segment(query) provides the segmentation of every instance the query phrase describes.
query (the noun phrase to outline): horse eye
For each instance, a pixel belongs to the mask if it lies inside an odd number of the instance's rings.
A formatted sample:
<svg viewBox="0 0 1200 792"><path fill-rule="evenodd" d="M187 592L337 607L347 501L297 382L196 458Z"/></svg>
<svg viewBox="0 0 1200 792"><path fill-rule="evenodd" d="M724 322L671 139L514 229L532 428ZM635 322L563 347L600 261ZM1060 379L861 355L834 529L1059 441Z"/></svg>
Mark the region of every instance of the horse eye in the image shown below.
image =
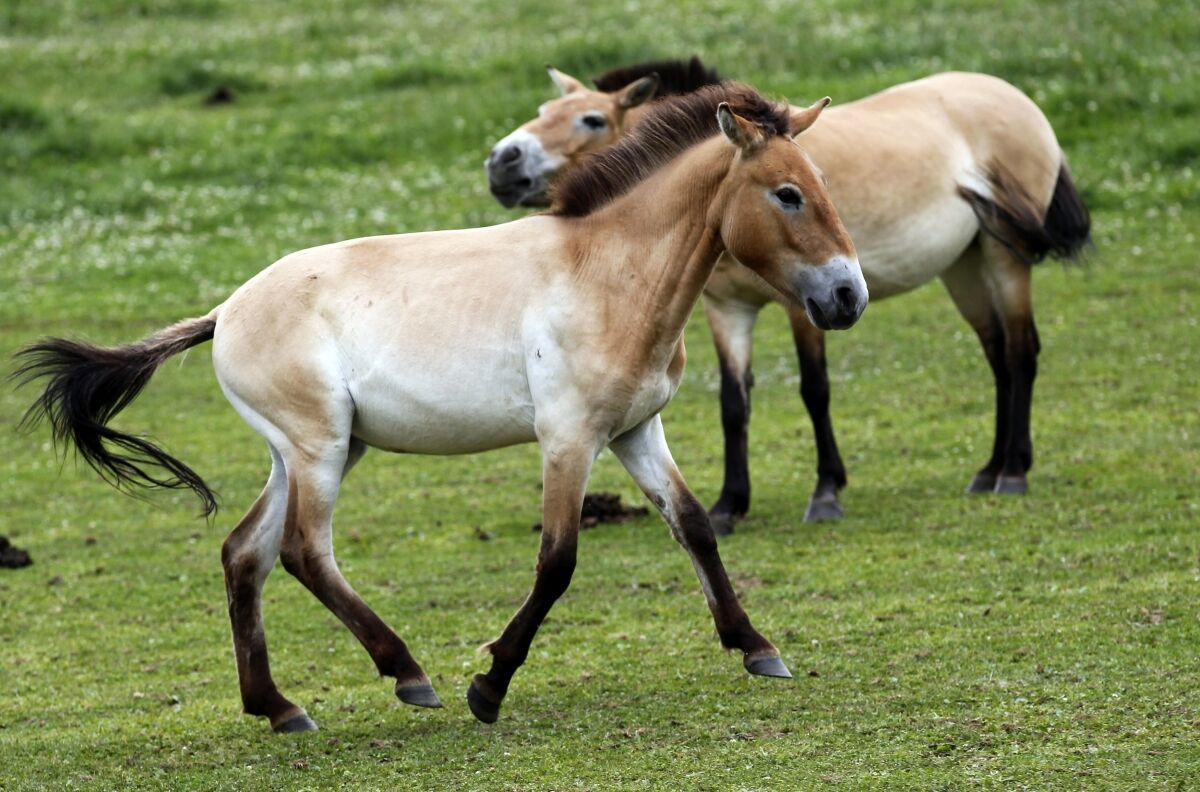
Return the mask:
<svg viewBox="0 0 1200 792"><path fill-rule="evenodd" d="M602 116L589 114L581 117L582 122L588 129L595 130L603 129L607 124L606 119Z"/></svg>
<svg viewBox="0 0 1200 792"><path fill-rule="evenodd" d="M786 186L775 191L774 196L784 207L791 209L796 209L800 207L802 203L802 197L798 190L793 187Z"/></svg>

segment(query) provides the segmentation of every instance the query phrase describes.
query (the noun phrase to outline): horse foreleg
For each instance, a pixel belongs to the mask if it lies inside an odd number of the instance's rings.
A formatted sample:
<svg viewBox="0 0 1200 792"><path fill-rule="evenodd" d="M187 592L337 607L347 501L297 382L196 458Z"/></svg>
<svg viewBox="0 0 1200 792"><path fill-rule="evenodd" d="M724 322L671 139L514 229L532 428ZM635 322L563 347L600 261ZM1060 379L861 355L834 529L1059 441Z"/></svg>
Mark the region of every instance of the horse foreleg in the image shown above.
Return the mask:
<svg viewBox="0 0 1200 792"><path fill-rule="evenodd" d="M751 484L748 466L748 430L751 408L750 392L753 385L751 362L754 326L761 307L734 300L706 295L704 303L718 358L721 382L720 396L721 418L724 440L724 480L719 498L709 511L709 517L717 535L726 535L733 532L734 520L745 515L750 505Z"/></svg>
<svg viewBox="0 0 1200 792"><path fill-rule="evenodd" d="M467 700L472 713L483 723L495 723L513 675L525 661L532 641L538 629L555 602L568 588L574 571L581 509L588 476L598 451L598 445L594 440L583 442L564 442L545 437L541 439L543 458L543 525L534 585L529 595L499 637L486 646L492 656L491 669L485 674L477 674L469 686Z"/></svg>
<svg viewBox="0 0 1200 792"><path fill-rule="evenodd" d="M723 646L742 651L744 668L752 674L787 678L791 676L774 645L756 630L738 601L719 555L716 539L707 514L685 483L672 458L666 443L660 417L657 415L611 443L610 447L638 485L662 513L676 540L688 553L701 584Z"/></svg>
<svg viewBox="0 0 1200 792"><path fill-rule="evenodd" d="M791 306L788 311L801 374L800 392L812 422L817 453L817 483L808 504L804 519L809 522L840 518L844 514L838 499L838 491L846 485L847 477L837 444L829 412L830 392L826 361L824 332L810 323L803 308Z"/></svg>
<svg viewBox="0 0 1200 792"><path fill-rule="evenodd" d="M243 710L248 714L267 717L275 731L310 731L318 728L303 710L279 693L271 674L261 612L261 590L278 557L287 504L287 484L283 463L277 451L272 447L273 466L270 477L261 495L226 540L221 550Z"/></svg>
<svg viewBox="0 0 1200 792"><path fill-rule="evenodd" d="M365 602L344 579L334 559L332 540L332 516L341 480L366 449L359 440L351 440L344 445L332 444L318 454L297 452L288 461L288 510L281 553L283 565L335 615L341 620L368 652L381 675L396 678L395 693L402 702L415 706L440 707L441 703L424 672L412 656L404 642Z"/></svg>

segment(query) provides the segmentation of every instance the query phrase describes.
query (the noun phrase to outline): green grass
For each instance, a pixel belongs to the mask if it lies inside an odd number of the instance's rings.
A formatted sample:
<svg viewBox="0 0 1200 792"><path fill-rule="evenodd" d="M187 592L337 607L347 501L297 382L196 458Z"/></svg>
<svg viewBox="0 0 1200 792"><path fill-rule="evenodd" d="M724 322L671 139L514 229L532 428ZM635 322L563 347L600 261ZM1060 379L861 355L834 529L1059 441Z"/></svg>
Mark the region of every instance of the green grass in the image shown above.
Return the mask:
<svg viewBox="0 0 1200 792"><path fill-rule="evenodd" d="M1096 248L1087 267L1039 266L1035 289L1044 346L1033 414L1037 460L1027 498L967 498L961 491L990 448L992 389L983 354L938 285L872 307L855 330L829 339L835 419L851 479L840 524L802 525L814 452L782 313L766 311L758 336L751 458L756 484L753 514L721 548L748 610L798 674L792 684L749 678L719 647L690 565L657 518L584 532L575 583L547 620L494 728L475 723L461 699L470 676L487 665L475 647L496 635L530 587L537 541L539 466L533 446L457 460L370 455L347 482L338 513L338 557L347 577L412 646L448 705L431 713L401 706L347 631L282 570L267 583L265 615L277 680L324 728L316 735L280 737L240 712L218 553L224 535L261 486L269 466L263 446L220 397L204 346L166 367L119 425L153 434L221 491L226 509L208 526L183 494L131 501L52 453L45 429L26 436L11 429L33 394L0 389L0 533L34 554L34 567L0 571L0 789L85 788L675 789L952 788L1183 789L1200 785L1200 540L1200 347L1196 233L1200 225L1200 16L1193 2L817 0L801 4L702 1L584 6L531 0L443 4L109 0L31 3L5 0L0 18L0 357L45 333L123 342L208 308L287 250L369 233L483 225L516 217L488 197L481 167L487 148L552 94L542 63L584 76L635 59L700 53L726 73L796 100L828 93L842 102L903 80L950 68L996 72L1035 96L1055 125L1094 217ZM676 458L701 498L714 499L721 478L716 373L706 328L697 320L687 330L691 357L683 389L664 415ZM636 500L635 488L606 454L592 482ZM234 104L209 107L202 100L219 84L234 89Z"/></svg>

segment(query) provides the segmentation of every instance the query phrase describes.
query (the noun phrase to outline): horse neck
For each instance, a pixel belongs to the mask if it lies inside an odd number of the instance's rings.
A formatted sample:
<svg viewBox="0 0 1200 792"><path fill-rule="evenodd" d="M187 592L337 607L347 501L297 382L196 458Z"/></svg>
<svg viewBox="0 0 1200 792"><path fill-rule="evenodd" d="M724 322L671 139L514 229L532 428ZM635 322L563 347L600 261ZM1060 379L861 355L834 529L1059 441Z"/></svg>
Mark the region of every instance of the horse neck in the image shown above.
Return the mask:
<svg viewBox="0 0 1200 792"><path fill-rule="evenodd" d="M587 240L577 248L577 274L581 280L593 280L609 300L616 300L631 321L630 334L655 336L643 341L675 345L724 248L719 232L726 192L722 188L733 159L734 149L720 136L688 149L624 195L582 219Z"/></svg>

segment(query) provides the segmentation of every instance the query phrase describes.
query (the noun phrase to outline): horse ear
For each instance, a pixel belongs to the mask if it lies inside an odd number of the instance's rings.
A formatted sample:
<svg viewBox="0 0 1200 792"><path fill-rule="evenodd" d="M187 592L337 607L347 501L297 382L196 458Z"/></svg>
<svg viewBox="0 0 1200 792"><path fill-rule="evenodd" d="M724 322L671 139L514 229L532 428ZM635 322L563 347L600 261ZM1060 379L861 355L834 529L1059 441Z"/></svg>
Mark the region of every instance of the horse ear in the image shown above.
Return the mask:
<svg viewBox="0 0 1200 792"><path fill-rule="evenodd" d="M551 79L559 89L562 95L578 91L584 90L585 86L582 82L564 73L559 71L552 66L547 64L546 68Z"/></svg>
<svg viewBox="0 0 1200 792"><path fill-rule="evenodd" d="M764 145L766 138L761 129L755 124L735 114L725 101L718 105L717 116L720 127L725 136L734 144L747 153L751 153Z"/></svg>
<svg viewBox="0 0 1200 792"><path fill-rule="evenodd" d="M817 119L821 113L831 102L831 98L827 96L808 107L803 109L793 109L790 115L789 130L791 136L795 137L810 127Z"/></svg>
<svg viewBox="0 0 1200 792"><path fill-rule="evenodd" d="M634 82L622 89L619 93L617 99L618 106L625 110L642 104L654 97L658 90L660 83L660 79L658 73L653 73Z"/></svg>

